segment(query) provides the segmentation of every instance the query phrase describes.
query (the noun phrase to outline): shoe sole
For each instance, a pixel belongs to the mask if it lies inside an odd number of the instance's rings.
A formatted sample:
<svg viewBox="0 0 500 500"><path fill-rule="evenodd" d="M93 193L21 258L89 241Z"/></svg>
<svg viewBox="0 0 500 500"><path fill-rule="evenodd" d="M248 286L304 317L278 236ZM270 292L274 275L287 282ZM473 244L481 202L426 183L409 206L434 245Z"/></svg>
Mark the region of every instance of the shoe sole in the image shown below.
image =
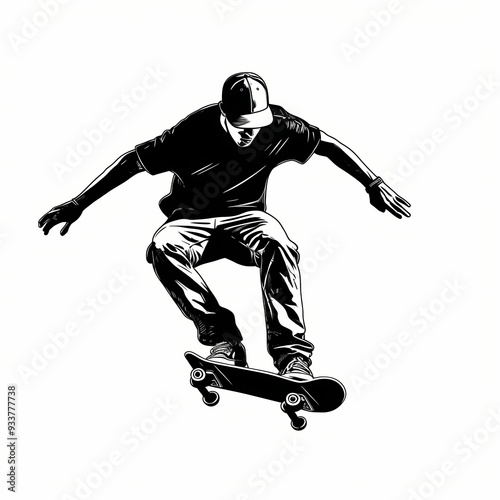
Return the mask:
<svg viewBox="0 0 500 500"><path fill-rule="evenodd" d="M237 362L237 361L222 357L208 357L207 360L211 362L223 364L231 366L240 367L248 367L248 363L241 364L241 362Z"/></svg>
<svg viewBox="0 0 500 500"><path fill-rule="evenodd" d="M301 375L289 374L280 375L283 376L281 377L292 379L290 380L303 381L309 381L314 379L314 377L309 375Z"/></svg>

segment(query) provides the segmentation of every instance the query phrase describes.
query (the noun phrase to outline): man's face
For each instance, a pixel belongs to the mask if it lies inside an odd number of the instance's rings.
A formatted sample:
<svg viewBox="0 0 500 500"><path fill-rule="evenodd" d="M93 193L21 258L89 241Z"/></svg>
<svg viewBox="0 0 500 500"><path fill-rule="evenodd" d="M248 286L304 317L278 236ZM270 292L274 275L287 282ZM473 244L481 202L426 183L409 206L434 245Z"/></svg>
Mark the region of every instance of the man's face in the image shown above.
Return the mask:
<svg viewBox="0 0 500 500"><path fill-rule="evenodd" d="M226 128L231 137L239 147L248 147L253 141L257 135L261 128L254 128L250 129L246 128L239 128L232 126L226 118L225 120Z"/></svg>

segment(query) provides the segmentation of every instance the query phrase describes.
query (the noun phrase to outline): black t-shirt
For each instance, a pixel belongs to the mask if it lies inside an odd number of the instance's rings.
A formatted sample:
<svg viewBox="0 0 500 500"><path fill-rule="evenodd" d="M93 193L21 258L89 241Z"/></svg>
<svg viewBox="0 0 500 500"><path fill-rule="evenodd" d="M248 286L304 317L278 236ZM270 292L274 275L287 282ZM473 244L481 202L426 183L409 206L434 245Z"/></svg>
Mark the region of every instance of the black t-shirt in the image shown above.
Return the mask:
<svg viewBox="0 0 500 500"><path fill-rule="evenodd" d="M261 129L251 144L246 147L238 147L221 123L220 118L221 113L217 104L213 104L194 112L159 136L136 147L138 157L145 170L154 175L169 171L175 174L172 190L168 199L173 218L198 218L229 215L249 210L266 210L266 189L269 176L273 168L282 163L291 160L304 164L314 152L320 140L319 129L292 115L279 106L271 105L274 119L272 124Z"/></svg>

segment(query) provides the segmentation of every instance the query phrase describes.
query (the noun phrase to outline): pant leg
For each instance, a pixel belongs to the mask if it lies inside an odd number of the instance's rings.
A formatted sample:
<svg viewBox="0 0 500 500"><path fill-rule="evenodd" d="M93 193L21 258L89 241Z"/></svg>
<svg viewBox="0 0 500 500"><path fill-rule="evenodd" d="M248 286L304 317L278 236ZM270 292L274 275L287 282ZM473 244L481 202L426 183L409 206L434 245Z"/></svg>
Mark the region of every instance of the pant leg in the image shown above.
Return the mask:
<svg viewBox="0 0 500 500"><path fill-rule="evenodd" d="M159 279L185 316L192 320L195 324L200 342L206 345L213 345L224 340L238 343L242 338L236 325L233 313L219 305L215 297L201 276L195 269L201 257L209 239L213 237L214 219L189 220L183 219L165 223L156 233L148 250L150 260Z"/></svg>
<svg viewBox="0 0 500 500"><path fill-rule="evenodd" d="M273 358L275 366L280 370L293 357L300 355L309 362L314 346L305 339L305 331L299 270L298 266L299 256L297 247L288 237L280 223L266 212L258 211L251 211L239 215L220 219L217 227L246 246L253 252L255 263L260 269L260 274L266 320L268 351Z"/></svg>

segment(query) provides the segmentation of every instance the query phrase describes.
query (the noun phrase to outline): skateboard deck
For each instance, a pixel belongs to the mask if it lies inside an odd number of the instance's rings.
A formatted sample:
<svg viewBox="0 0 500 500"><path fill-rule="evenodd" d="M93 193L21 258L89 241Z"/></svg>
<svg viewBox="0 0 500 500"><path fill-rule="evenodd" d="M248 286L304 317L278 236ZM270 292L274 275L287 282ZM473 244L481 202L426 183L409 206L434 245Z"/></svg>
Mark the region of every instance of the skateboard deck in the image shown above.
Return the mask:
<svg viewBox="0 0 500 500"><path fill-rule="evenodd" d="M281 403L281 409L290 417L292 427L297 430L303 429L307 422L305 418L297 415L297 411L303 410L311 412L329 412L334 410L342 404L346 395L345 389L341 382L333 378L327 377L320 377L305 381L298 381L265 371L251 368L238 367L210 361L192 352L186 352L185 357L193 369L191 373L191 384L200 391L203 397L203 402L209 406L215 406L219 401L219 394L214 391L209 391L207 387L222 389L262 398Z"/></svg>

